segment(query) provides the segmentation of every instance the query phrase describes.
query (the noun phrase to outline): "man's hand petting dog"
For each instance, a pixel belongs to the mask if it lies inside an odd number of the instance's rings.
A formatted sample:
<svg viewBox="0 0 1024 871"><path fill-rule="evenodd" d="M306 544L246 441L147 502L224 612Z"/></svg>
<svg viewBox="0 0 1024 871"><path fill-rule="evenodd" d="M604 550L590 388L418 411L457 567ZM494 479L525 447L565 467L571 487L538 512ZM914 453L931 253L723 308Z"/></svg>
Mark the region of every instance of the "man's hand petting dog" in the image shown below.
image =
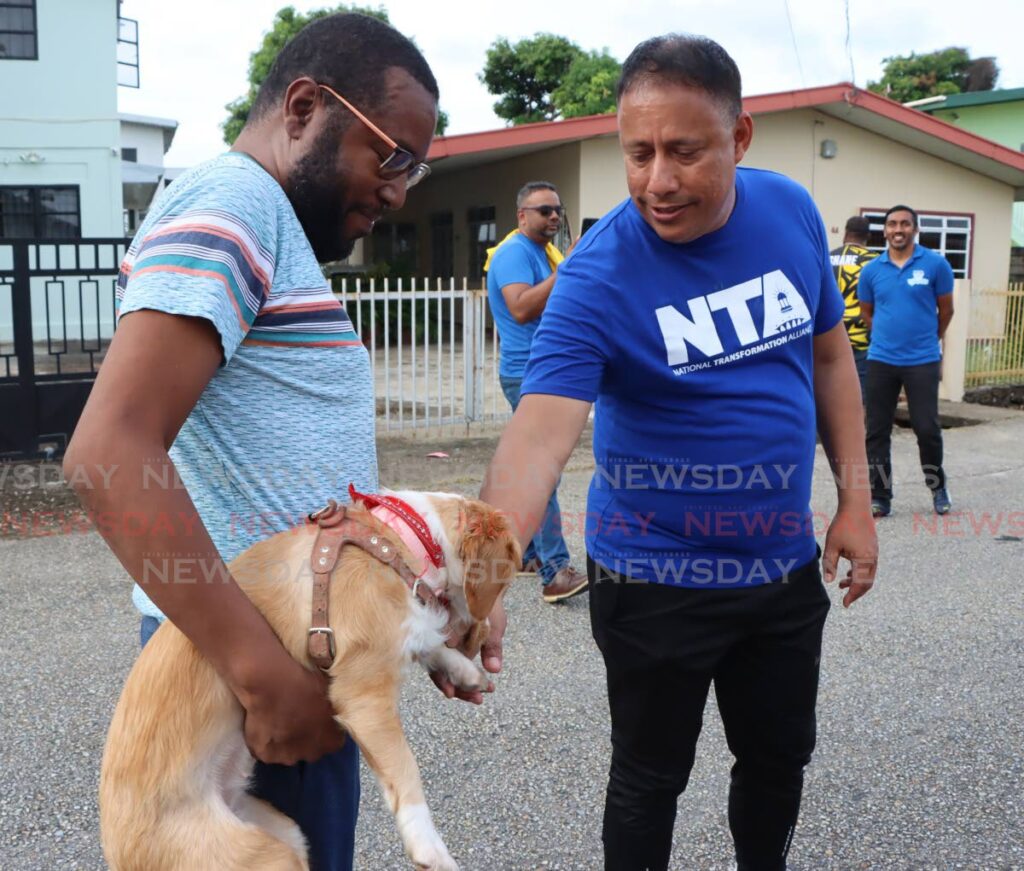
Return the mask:
<svg viewBox="0 0 1024 871"><path fill-rule="evenodd" d="M245 710L244 740L251 754L264 763L292 765L300 761L312 762L343 747L346 736L334 718L334 711L328 696L328 681L324 675L303 667L279 645L277 652L269 651L260 659L258 671L235 692Z"/></svg>
<svg viewBox="0 0 1024 871"><path fill-rule="evenodd" d="M506 629L507 619L502 597L498 597L489 616L489 634L480 651L481 660L484 670L491 674L496 674L501 671L503 659L503 637ZM447 698L455 698L478 705L483 703L483 692L479 690L468 691L457 688L443 672L433 671L429 674L431 679ZM492 684L486 692L493 692Z"/></svg>

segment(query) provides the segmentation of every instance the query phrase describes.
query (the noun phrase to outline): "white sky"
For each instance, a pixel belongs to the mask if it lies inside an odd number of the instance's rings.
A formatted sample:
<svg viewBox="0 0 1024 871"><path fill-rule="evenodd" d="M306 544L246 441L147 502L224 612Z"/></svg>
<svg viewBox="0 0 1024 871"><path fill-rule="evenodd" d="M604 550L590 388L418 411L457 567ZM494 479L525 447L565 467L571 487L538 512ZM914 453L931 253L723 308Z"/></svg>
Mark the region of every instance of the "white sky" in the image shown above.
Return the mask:
<svg viewBox="0 0 1024 871"><path fill-rule="evenodd" d="M515 41L541 31L567 36L585 50L607 48L621 62L641 39L673 30L706 35L721 43L739 64L746 96L851 80L851 63L846 51L845 0L787 0L794 33L788 26L786 0L621 0L615 3L538 0L499 3L488 0L372 0L388 10L393 26L415 38L439 81L442 106L450 116L449 133L465 133L505 126L490 109L495 99L478 80L488 46L500 35ZM122 14L139 22L141 89L119 88L119 111L177 119L180 125L165 164L186 167L225 150L219 126L226 116L225 104L246 92L248 60L285 0L124 0ZM1024 30L1024 5L1018 0L908 0L849 0L854 81L859 87L880 76L884 57L916 51L920 54L953 45L965 47L972 57L994 56L1001 69L999 88L1024 87L1024 57L1019 36ZM335 5L329 0L291 0L300 11Z"/></svg>

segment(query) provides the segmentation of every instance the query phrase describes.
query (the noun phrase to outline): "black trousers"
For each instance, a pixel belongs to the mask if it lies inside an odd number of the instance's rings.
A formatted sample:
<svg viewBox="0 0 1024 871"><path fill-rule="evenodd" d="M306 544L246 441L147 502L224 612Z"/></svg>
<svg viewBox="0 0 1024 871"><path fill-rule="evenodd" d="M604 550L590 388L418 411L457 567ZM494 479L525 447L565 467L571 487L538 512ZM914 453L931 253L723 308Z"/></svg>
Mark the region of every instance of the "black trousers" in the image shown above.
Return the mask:
<svg viewBox="0 0 1024 871"><path fill-rule="evenodd" d="M816 737L815 712L823 625L829 606L817 560L790 573L787 581L740 589L691 589L639 583L613 573L588 559L592 632L605 660L611 718L612 754L603 825L606 871L667 871L678 797L687 786L710 684L714 684L729 747L734 756L727 811L740 871L779 871L783 869L799 811L804 768L810 760Z"/></svg>
<svg viewBox="0 0 1024 871"><path fill-rule="evenodd" d="M867 422L866 431L866 450L869 467L872 499L892 500L891 435L900 389L906 389L911 424L917 439L921 466L927 486L934 492L947 486L943 465L943 442L938 410L940 362L906 367L894 366L877 361L868 360L866 399Z"/></svg>

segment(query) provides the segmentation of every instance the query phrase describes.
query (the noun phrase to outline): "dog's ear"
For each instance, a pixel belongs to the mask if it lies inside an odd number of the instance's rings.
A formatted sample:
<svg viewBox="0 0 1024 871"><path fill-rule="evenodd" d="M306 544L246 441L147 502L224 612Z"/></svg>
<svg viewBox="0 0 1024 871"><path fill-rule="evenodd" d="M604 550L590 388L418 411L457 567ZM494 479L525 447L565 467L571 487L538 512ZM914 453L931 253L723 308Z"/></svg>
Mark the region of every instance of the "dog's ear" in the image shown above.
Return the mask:
<svg viewBox="0 0 1024 871"><path fill-rule="evenodd" d="M481 621L487 618L504 586L514 577L521 567L521 549L507 519L502 514L485 503L475 500L467 500L463 517L464 530L460 546L460 556L464 565L463 587L470 613L475 620Z"/></svg>

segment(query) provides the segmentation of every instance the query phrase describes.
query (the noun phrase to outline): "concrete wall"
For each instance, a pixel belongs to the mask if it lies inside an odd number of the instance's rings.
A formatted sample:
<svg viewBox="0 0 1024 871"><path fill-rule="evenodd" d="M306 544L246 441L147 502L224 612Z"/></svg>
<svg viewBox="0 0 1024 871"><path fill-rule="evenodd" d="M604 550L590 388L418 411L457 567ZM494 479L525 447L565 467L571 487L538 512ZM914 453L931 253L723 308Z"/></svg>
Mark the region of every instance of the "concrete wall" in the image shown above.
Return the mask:
<svg viewBox="0 0 1024 871"><path fill-rule="evenodd" d="M120 121L120 148L137 148L137 163L155 166L163 166L165 151L164 147L165 135L165 128L149 124L142 124L126 121Z"/></svg>
<svg viewBox="0 0 1024 871"><path fill-rule="evenodd" d="M922 212L948 212L973 215L971 279L974 287L1005 287L1009 270L1009 242L1014 190L1007 185L814 110L806 110L755 116L754 141L742 164L780 171L805 186L811 192L823 216L831 245L840 245L845 219L863 209L883 209L901 201ZM830 138L837 143L837 155L832 160L820 157L820 142Z"/></svg>
<svg viewBox="0 0 1024 871"><path fill-rule="evenodd" d="M623 159L617 136L606 136L581 142L581 218L599 218L628 196Z"/></svg>
<svg viewBox="0 0 1024 871"><path fill-rule="evenodd" d="M122 208L117 101L117 0L47 0L37 3L38 60L0 60L0 185L78 185L83 233L86 237L122 235Z"/></svg>

